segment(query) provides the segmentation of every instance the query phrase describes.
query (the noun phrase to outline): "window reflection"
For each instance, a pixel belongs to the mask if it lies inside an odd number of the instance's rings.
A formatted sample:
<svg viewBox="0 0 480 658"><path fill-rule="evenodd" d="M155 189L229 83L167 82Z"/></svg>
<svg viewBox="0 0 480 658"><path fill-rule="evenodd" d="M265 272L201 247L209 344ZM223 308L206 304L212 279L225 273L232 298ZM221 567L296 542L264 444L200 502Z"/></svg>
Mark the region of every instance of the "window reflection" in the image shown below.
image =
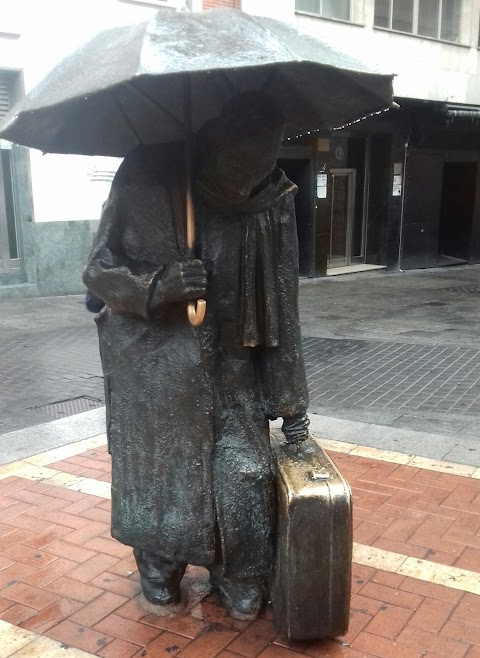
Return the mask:
<svg viewBox="0 0 480 658"><path fill-rule="evenodd" d="M347 21L350 20L350 0L323 0L322 16L328 18L333 18L342 19Z"/></svg>
<svg viewBox="0 0 480 658"><path fill-rule="evenodd" d="M413 0L393 0L392 23L392 29L405 32L413 32Z"/></svg>
<svg viewBox="0 0 480 658"><path fill-rule="evenodd" d="M375 9L374 22L376 26L388 28L390 27L390 7L391 3L390 0L376 0L375 5Z"/></svg>
<svg viewBox="0 0 480 658"><path fill-rule="evenodd" d="M314 13L319 13L320 9L319 7L320 3L319 0L296 0L296 9L300 11L304 11Z"/></svg>
<svg viewBox="0 0 480 658"><path fill-rule="evenodd" d="M349 21L351 12L351 0L296 0L295 5L296 10L317 14L325 18L331 18Z"/></svg>
<svg viewBox="0 0 480 658"><path fill-rule="evenodd" d="M418 23L418 34L423 36L434 37L438 37L438 27L440 4L440 0L419 0Z"/></svg>
<svg viewBox="0 0 480 658"><path fill-rule="evenodd" d="M459 41L459 36L461 9L461 0L443 0L442 5L441 37L443 39L456 42Z"/></svg>
<svg viewBox="0 0 480 658"><path fill-rule="evenodd" d="M462 0L375 0L375 7L374 22L375 26L389 29L452 42L460 42L460 33Z"/></svg>

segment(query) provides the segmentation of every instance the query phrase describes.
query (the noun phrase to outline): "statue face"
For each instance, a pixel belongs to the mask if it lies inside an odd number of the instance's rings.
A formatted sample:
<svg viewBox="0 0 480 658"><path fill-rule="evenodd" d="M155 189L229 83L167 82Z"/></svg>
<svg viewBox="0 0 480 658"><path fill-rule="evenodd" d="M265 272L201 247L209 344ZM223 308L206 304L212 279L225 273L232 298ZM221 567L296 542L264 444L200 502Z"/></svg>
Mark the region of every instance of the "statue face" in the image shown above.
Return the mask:
<svg viewBox="0 0 480 658"><path fill-rule="evenodd" d="M210 186L215 188L224 198L237 202L249 197L253 189L261 183L274 169L282 139L283 123L277 112L271 110L261 97L243 97L236 103L228 107L220 117L208 123L200 133L200 176Z"/></svg>
<svg viewBox="0 0 480 658"><path fill-rule="evenodd" d="M213 156L214 171L210 172L216 176L215 184L220 189L224 196L233 200L239 200L248 198L254 188L260 184L272 171L276 164L277 157L281 142L282 129L272 131L266 129L250 134L246 132L233 135L231 140Z"/></svg>

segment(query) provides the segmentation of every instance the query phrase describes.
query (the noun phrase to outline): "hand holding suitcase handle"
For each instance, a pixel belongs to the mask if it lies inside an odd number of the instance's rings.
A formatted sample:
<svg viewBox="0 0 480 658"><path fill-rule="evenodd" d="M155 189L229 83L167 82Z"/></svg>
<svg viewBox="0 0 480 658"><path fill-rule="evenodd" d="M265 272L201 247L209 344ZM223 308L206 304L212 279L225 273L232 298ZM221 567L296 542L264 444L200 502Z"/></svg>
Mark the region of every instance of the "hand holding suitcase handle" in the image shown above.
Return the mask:
<svg viewBox="0 0 480 658"><path fill-rule="evenodd" d="M308 428L310 423L307 413L302 413L291 417L285 418L282 427L282 431L288 444L295 444L297 445L305 441L309 436Z"/></svg>

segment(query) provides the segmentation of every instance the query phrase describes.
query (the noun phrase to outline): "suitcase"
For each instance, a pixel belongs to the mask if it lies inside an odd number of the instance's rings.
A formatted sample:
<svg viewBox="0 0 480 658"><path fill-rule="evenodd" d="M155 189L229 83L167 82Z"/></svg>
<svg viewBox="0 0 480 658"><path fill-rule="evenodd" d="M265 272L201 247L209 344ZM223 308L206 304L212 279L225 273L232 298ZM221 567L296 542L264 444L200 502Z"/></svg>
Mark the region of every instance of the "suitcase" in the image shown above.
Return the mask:
<svg viewBox="0 0 480 658"><path fill-rule="evenodd" d="M349 621L352 551L352 512L350 487L329 458L313 439L309 439L298 448L286 445L281 433L272 435L272 447L277 467L277 521L276 558L271 590L274 617L277 627L289 640L306 640L337 637L346 633Z"/></svg>

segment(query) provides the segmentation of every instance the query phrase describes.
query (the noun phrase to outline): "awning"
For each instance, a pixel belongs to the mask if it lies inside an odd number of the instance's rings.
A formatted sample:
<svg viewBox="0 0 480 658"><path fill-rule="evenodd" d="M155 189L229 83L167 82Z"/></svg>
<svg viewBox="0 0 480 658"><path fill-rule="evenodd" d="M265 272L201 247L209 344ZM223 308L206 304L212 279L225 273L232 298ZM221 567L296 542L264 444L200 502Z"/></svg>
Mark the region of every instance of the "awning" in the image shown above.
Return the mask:
<svg viewBox="0 0 480 658"><path fill-rule="evenodd" d="M450 118L456 118L476 120L480 120L480 106L469 105L451 104L445 104L443 108L444 113Z"/></svg>

